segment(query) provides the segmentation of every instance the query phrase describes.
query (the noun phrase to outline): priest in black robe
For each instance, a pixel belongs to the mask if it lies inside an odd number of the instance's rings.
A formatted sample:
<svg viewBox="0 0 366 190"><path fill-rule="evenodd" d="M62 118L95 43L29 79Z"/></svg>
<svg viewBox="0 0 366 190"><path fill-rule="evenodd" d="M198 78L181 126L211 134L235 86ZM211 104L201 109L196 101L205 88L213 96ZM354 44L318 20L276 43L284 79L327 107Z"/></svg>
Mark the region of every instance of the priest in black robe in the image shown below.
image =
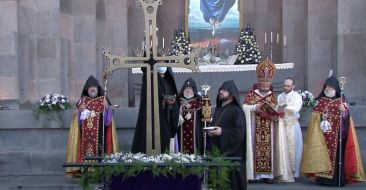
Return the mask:
<svg viewBox="0 0 366 190"><path fill-rule="evenodd" d="M231 171L230 182L231 189L246 189L245 180L245 147L245 132L246 122L244 113L241 106L238 90L233 80L222 83L224 84L220 87L216 102L216 109L212 118L211 126L215 126L214 130L208 132L210 142L210 146L218 148L222 152L223 156L230 157L242 157L242 166L239 171L235 170Z"/></svg>
<svg viewBox="0 0 366 190"><path fill-rule="evenodd" d="M152 123L152 128L160 127L160 133L161 149L162 153L169 151L170 139L174 137L177 131L179 112L179 107L177 103L177 95L178 95L173 73L171 68L163 67L158 67L158 86L159 106L160 126L154 126L154 123ZM132 147L131 152L136 153L140 152L142 153L146 153L146 99L147 94L146 91L146 69L142 69L143 73L142 86L141 91L139 112ZM151 100L154 101L153 92L153 82L154 81L150 80L152 87ZM153 105L152 106L152 110L154 110Z"/></svg>

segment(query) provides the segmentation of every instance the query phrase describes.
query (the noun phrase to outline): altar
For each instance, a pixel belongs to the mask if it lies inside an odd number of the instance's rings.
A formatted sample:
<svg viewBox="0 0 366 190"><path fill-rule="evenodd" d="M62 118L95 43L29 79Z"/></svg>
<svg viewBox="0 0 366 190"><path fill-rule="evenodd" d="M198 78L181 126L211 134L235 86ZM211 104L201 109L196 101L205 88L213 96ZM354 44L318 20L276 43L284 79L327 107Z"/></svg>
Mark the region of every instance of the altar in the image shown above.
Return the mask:
<svg viewBox="0 0 366 190"><path fill-rule="evenodd" d="M172 68L174 75L176 84L179 89L185 80L191 76L195 81L198 86L205 84L210 84L212 87L208 94L211 97L216 97L217 93L217 89L221 86L223 81L234 80L238 88L241 97L244 97L246 92L247 92L251 89L253 84L257 83L256 74L255 72L256 64L252 64L248 65L198 65L198 72L191 72L190 70L182 68ZM281 91L283 79L287 77L294 77L294 67L297 66L293 63L277 63L275 65L277 69L276 75L273 82L274 91ZM131 81L134 91L134 96L130 98L134 98L137 106L139 103L139 94L141 90L141 86L142 76L141 69L137 68L133 68L131 70L132 76L131 74L132 80Z"/></svg>
<svg viewBox="0 0 366 190"><path fill-rule="evenodd" d="M228 65L212 64L208 64L206 65L199 65L197 66L198 70L198 72L203 73L228 72L238 72L255 71L256 69L257 64L237 65ZM276 69L280 70L287 69L293 69L294 67L294 63L277 63L279 64L275 64L276 68ZM172 68L173 72L176 73L192 73L193 71L189 69L183 68ZM133 68L132 71L133 74L142 74L142 73L141 69L137 68Z"/></svg>

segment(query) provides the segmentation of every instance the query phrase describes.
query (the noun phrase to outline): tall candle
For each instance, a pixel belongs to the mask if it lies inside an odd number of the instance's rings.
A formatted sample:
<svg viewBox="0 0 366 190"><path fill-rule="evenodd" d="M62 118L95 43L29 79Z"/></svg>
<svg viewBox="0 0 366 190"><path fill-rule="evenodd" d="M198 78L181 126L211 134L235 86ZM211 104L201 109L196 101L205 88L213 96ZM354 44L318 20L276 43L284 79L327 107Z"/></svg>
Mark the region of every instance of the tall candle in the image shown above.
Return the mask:
<svg viewBox="0 0 366 190"><path fill-rule="evenodd" d="M163 36L163 38L162 42L163 40L162 45L164 49L165 44L165 40Z"/></svg>
<svg viewBox="0 0 366 190"><path fill-rule="evenodd" d="M265 45L267 42L267 33L265 33L264 40Z"/></svg>
<svg viewBox="0 0 366 190"><path fill-rule="evenodd" d="M277 33L277 40L276 41L278 45L279 43L279 33Z"/></svg>
<svg viewBox="0 0 366 190"><path fill-rule="evenodd" d="M285 47L287 45L286 40L286 35L284 35L284 39L283 44Z"/></svg>
<svg viewBox="0 0 366 190"><path fill-rule="evenodd" d="M142 51L144 48L144 41L142 41Z"/></svg>

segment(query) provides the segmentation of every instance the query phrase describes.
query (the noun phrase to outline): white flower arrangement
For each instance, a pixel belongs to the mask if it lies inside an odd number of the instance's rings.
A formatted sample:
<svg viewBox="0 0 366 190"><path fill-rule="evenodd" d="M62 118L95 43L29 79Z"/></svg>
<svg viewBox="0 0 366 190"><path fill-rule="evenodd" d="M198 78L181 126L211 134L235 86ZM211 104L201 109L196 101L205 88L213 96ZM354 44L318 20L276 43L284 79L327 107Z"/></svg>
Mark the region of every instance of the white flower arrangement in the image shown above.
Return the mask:
<svg viewBox="0 0 366 190"><path fill-rule="evenodd" d="M71 107L70 103L68 102L68 98L62 94L56 93L52 94L48 93L46 95L42 97L39 101L40 104L38 108L37 107L37 111L42 112L51 112L55 111L56 112L68 109L72 108Z"/></svg>
<svg viewBox="0 0 366 190"><path fill-rule="evenodd" d="M132 153L128 153L118 152L105 157L103 161L101 162L106 163L150 163L154 164L169 163L202 163L202 157L200 156L195 155L191 154L184 154L180 153L174 154L175 153L167 154L162 154L154 156L147 156L146 154L138 153L134 154Z"/></svg>
<svg viewBox="0 0 366 190"><path fill-rule="evenodd" d="M314 97L312 93L308 91L304 91L298 90L297 92L301 95L303 102L303 107L311 107L315 106L316 102Z"/></svg>

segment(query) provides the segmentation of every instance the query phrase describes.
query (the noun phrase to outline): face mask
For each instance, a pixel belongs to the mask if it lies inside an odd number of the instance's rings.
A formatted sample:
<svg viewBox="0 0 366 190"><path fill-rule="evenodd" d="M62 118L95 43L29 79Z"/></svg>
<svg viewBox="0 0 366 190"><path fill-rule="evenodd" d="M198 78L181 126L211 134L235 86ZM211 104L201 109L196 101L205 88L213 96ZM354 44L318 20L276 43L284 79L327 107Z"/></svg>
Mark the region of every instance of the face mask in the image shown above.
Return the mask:
<svg viewBox="0 0 366 190"><path fill-rule="evenodd" d="M93 98L95 98L97 96L98 92L96 91L94 91L90 93L89 96Z"/></svg>
<svg viewBox="0 0 366 190"><path fill-rule="evenodd" d="M167 68L167 67L158 67L158 71L157 69L158 73L164 74L165 72L166 74Z"/></svg>
<svg viewBox="0 0 366 190"><path fill-rule="evenodd" d="M326 95L328 98L332 98L336 95L336 91L334 90L324 90L325 97Z"/></svg>
<svg viewBox="0 0 366 190"><path fill-rule="evenodd" d="M192 93L188 92L184 92L184 96L186 99L190 99L193 98L194 95Z"/></svg>

